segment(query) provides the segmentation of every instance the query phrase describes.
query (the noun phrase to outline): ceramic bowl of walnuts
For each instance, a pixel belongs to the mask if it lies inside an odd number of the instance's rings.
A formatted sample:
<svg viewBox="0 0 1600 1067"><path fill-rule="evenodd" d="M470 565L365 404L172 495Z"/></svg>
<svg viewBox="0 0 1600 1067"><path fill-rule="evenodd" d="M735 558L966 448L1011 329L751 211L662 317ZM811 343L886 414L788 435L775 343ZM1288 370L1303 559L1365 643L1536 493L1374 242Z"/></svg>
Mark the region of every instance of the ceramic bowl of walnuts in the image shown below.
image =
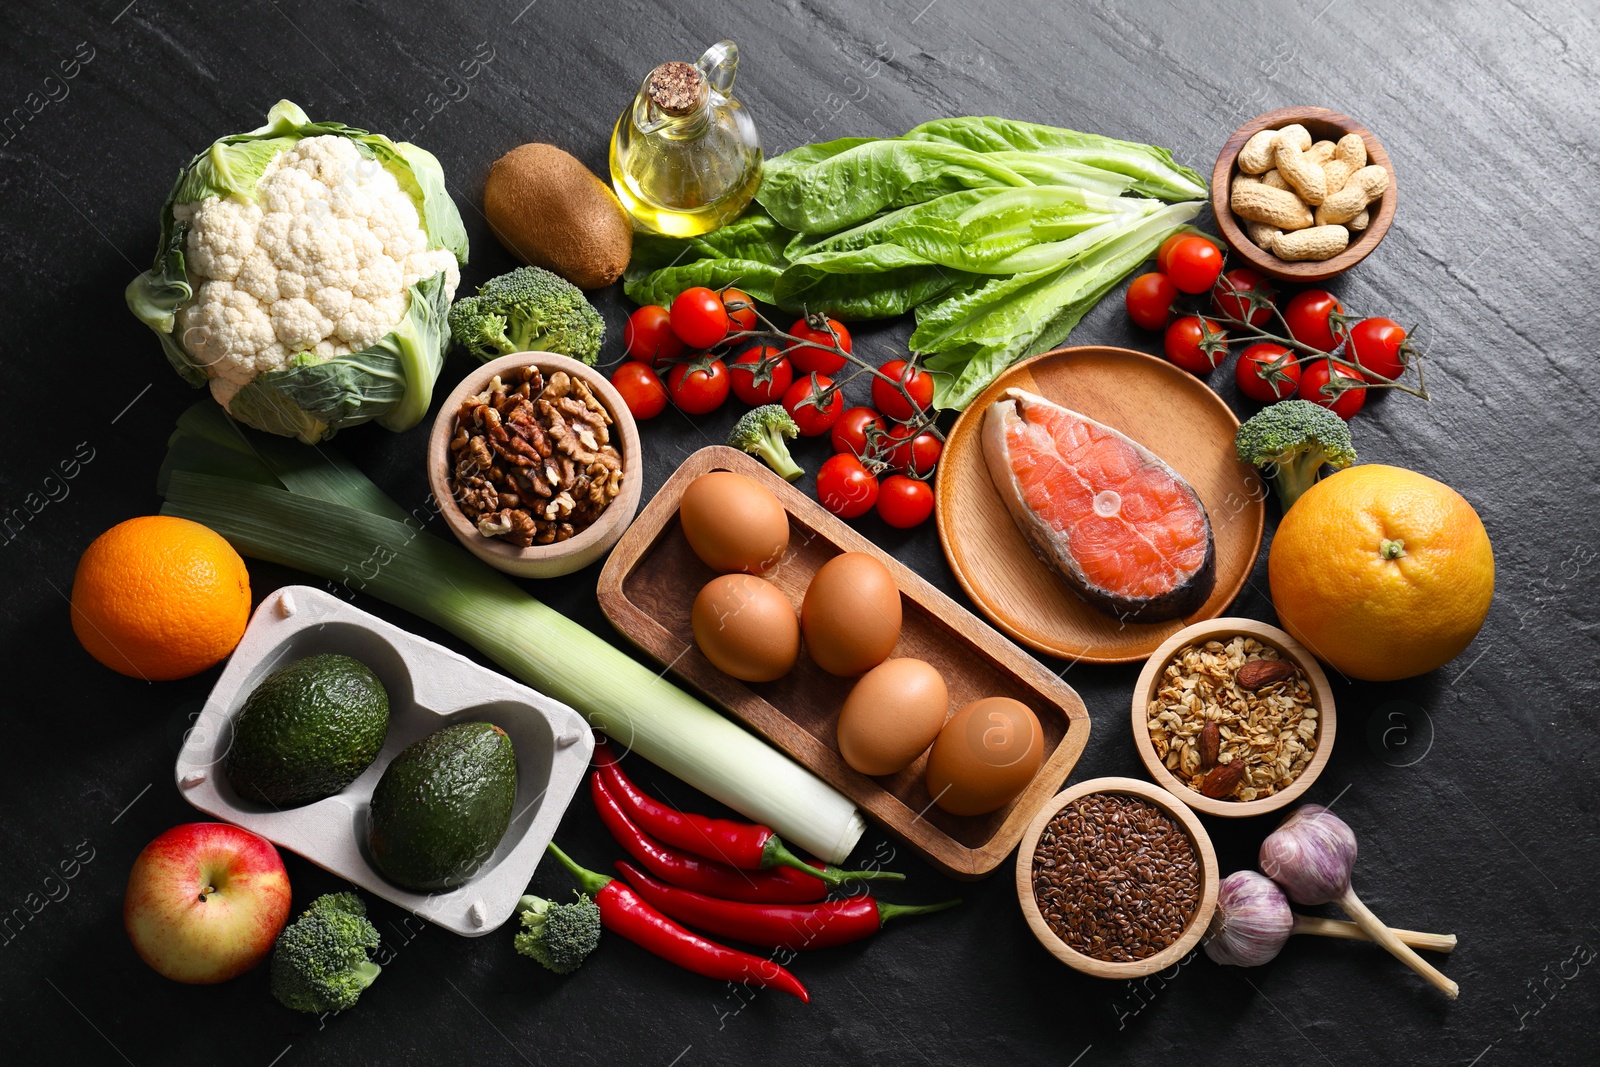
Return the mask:
<svg viewBox="0 0 1600 1067"><path fill-rule="evenodd" d="M642 489L642 457L636 425L620 395L599 372L569 357L545 352L522 352L501 357L477 368L446 397L433 425L428 451L428 478L441 515L457 539L475 555L504 572L524 577L552 577L576 571L599 558L615 544L636 514Z"/></svg>

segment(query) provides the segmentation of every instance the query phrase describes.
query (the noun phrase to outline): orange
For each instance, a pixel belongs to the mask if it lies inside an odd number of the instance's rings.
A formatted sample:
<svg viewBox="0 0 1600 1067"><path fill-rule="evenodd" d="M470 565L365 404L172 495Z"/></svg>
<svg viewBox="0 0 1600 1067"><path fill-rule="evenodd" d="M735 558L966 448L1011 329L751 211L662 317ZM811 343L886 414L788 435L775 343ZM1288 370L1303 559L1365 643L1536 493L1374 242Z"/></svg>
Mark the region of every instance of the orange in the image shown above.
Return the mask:
<svg viewBox="0 0 1600 1067"><path fill-rule="evenodd" d="M86 650L101 663L121 673L151 681L185 678L216 664L235 648L244 630L252 603L246 564L224 538L207 527L182 518L149 515L124 521L95 539L79 561L71 596L73 630Z"/></svg>
<svg viewBox="0 0 1600 1067"><path fill-rule="evenodd" d="M1272 599L1283 627L1318 657L1351 678L1378 681L1406 678L1435 669L1459 655L1473 639L1485 619L1493 593L1494 563L1489 537L1477 513L1461 495L1444 484L1413 471L1379 464L1365 464L1344 469L1314 484L1283 517L1271 547L1268 570Z"/></svg>

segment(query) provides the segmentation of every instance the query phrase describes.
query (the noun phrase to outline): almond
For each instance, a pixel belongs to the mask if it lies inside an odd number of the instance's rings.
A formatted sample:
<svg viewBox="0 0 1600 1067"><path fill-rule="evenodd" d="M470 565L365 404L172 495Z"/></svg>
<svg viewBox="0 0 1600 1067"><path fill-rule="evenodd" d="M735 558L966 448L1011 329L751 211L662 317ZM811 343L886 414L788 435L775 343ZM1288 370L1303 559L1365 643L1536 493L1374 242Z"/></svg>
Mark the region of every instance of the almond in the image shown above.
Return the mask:
<svg viewBox="0 0 1600 1067"><path fill-rule="evenodd" d="M1216 765L1220 750L1220 728L1217 722L1213 720L1206 722L1198 737L1198 752L1200 769L1207 770Z"/></svg>
<svg viewBox="0 0 1600 1067"><path fill-rule="evenodd" d="M1217 766L1206 775L1198 790L1202 796L1213 799L1222 799L1231 795L1243 777L1245 767L1243 759L1235 759L1233 762Z"/></svg>
<svg viewBox="0 0 1600 1067"><path fill-rule="evenodd" d="M1294 678L1297 673L1297 667L1291 662L1284 660L1273 660L1260 659L1249 661L1240 666L1236 673L1236 682L1242 688L1253 691Z"/></svg>

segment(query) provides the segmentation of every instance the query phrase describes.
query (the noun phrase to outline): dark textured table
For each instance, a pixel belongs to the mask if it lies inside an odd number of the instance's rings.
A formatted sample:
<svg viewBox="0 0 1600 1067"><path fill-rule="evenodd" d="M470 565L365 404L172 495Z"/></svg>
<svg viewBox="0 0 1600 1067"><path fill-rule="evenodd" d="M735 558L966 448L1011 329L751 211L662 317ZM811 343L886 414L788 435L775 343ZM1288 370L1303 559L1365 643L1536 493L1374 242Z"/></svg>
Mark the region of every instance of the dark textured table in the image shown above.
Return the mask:
<svg viewBox="0 0 1600 1067"><path fill-rule="evenodd" d="M1095 2L988 5L945 0L737 4L537 1L317 4L303 0L11 2L0 13L0 241L6 250L0 506L16 520L0 544L5 745L0 770L0 1058L9 1063L734 1063L738 1062L1499 1064L1596 1062L1591 1035L1600 998L1596 888L1596 542L1594 286L1581 272L1595 255L1599 38L1592 4L1342 0L1224 5ZM1061 967L1036 944L1019 914L1009 869L981 884L950 884L905 854L903 900L965 895L962 909L798 962L814 1002L729 991L612 938L576 975L560 980L512 951L510 933L464 940L375 901L375 918L395 957L356 1009L323 1022L278 1007L260 970L220 987L182 987L155 976L131 952L118 915L130 861L156 833L195 816L172 785L175 746L218 671L171 684L132 682L92 662L72 637L66 599L79 552L114 522L159 508L152 481L176 414L194 399L123 304L122 286L151 259L158 209L179 164L219 134L255 127L274 100L421 143L441 158L472 237L471 284L512 266L475 209L488 164L516 143L553 141L603 174L609 129L646 69L726 37L742 47L738 89L772 151L842 135L895 134L934 116L995 113L1157 143L1207 174L1221 140L1251 115L1286 104L1317 103L1358 117L1384 141L1400 176L1400 213L1383 247L1331 287L1353 308L1421 324L1435 400L1371 402L1355 426L1362 459L1414 468L1456 486L1481 512L1496 546L1499 588L1485 628L1461 659L1427 676L1385 686L1338 683L1338 751L1306 800L1336 802L1362 842L1355 883L1375 911L1397 925L1461 935L1445 969L1464 989L1452 1004L1374 947L1301 937L1264 969L1219 969L1202 955L1140 984L1093 981ZM1072 779L1140 772L1126 717L1134 668L1056 665L1085 698L1095 727ZM372 427L346 433L337 443L400 501L422 501L424 426L397 437ZM652 490L688 453L726 433L733 411L694 421L668 414L645 427ZM860 529L958 598L932 526L901 534L869 518ZM1072 340L1153 349L1154 338L1129 327L1117 293L1083 321ZM607 637L589 571L529 588ZM1225 871L1249 865L1272 819L1209 823ZM596 867L616 854L586 802L574 805L559 837ZM338 880L288 855L297 902L340 887ZM859 346L888 357L908 336L905 321L858 330ZM1234 613L1271 620L1263 556ZM450 637L365 597L360 606L460 650ZM597 295L616 351L627 304L611 290ZM251 562L256 598L301 575ZM568 883L545 867L534 886L553 893ZM1245 412L1226 370L1211 384ZM446 386L469 369L457 354L441 376ZM862 854L888 844L869 828Z"/></svg>

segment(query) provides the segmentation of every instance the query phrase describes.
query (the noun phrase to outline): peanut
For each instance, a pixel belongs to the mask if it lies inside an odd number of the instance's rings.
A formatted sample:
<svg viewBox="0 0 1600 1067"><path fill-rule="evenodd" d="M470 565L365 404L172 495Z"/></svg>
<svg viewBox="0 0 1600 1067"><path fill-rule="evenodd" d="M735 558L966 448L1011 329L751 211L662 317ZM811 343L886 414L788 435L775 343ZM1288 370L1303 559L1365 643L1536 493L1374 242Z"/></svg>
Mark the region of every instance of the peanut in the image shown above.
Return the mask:
<svg viewBox="0 0 1600 1067"><path fill-rule="evenodd" d="M1290 191L1277 189L1260 182L1253 182L1247 185L1232 187L1230 206L1235 215L1251 221L1266 223L1283 230L1300 230L1312 225L1313 217L1311 209Z"/></svg>
<svg viewBox="0 0 1600 1067"><path fill-rule="evenodd" d="M1297 147L1299 142L1310 137L1301 126L1290 126L1281 131L1274 153L1274 162L1278 171L1306 203L1319 206L1326 197L1326 178L1319 163L1312 159L1308 150ZM1299 130L1301 136L1293 138L1288 136L1290 130Z"/></svg>
<svg viewBox="0 0 1600 1067"><path fill-rule="evenodd" d="M1275 238L1281 234L1282 230L1269 224L1246 220L1244 224L1245 232L1250 241L1263 250L1270 251Z"/></svg>
<svg viewBox="0 0 1600 1067"><path fill-rule="evenodd" d="M1367 164L1367 153L1364 141L1359 134L1349 133L1340 138L1336 145L1334 157L1349 164L1352 170L1359 170Z"/></svg>
<svg viewBox="0 0 1600 1067"><path fill-rule="evenodd" d="M1344 186L1336 193L1329 197L1318 207L1315 218L1317 225L1342 224L1352 220L1373 201L1381 197L1387 189L1388 173L1382 166L1368 165L1354 172Z"/></svg>
<svg viewBox="0 0 1600 1067"><path fill-rule="evenodd" d="M1306 155L1310 161L1319 165L1333 158L1335 154L1336 146L1335 142L1326 140L1316 141L1307 151Z"/></svg>
<svg viewBox="0 0 1600 1067"><path fill-rule="evenodd" d="M1271 251L1279 258L1287 261L1322 260L1329 259L1345 249L1349 243L1350 233L1343 225L1319 225L1294 232L1281 234L1274 239Z"/></svg>
<svg viewBox="0 0 1600 1067"><path fill-rule="evenodd" d="M1347 228L1354 232L1358 232L1366 230L1370 224L1370 214L1368 209L1364 208L1356 217L1346 224Z"/></svg>
<svg viewBox="0 0 1600 1067"><path fill-rule="evenodd" d="M1247 174L1259 174L1268 170L1272 165L1273 150L1278 136L1278 130L1261 130L1248 139L1237 157L1237 163L1240 170Z"/></svg>
<svg viewBox="0 0 1600 1067"><path fill-rule="evenodd" d="M1274 148L1283 145L1288 145L1302 153L1310 149L1313 143L1311 136L1304 126L1298 123L1286 126L1278 131L1278 141Z"/></svg>
<svg viewBox="0 0 1600 1067"><path fill-rule="evenodd" d="M1327 194L1331 196L1342 189L1356 169L1342 159L1334 158L1321 163L1327 182Z"/></svg>
<svg viewBox="0 0 1600 1067"><path fill-rule="evenodd" d="M1261 175L1260 181L1264 184L1276 189L1292 191L1288 183L1276 169L1271 169Z"/></svg>

